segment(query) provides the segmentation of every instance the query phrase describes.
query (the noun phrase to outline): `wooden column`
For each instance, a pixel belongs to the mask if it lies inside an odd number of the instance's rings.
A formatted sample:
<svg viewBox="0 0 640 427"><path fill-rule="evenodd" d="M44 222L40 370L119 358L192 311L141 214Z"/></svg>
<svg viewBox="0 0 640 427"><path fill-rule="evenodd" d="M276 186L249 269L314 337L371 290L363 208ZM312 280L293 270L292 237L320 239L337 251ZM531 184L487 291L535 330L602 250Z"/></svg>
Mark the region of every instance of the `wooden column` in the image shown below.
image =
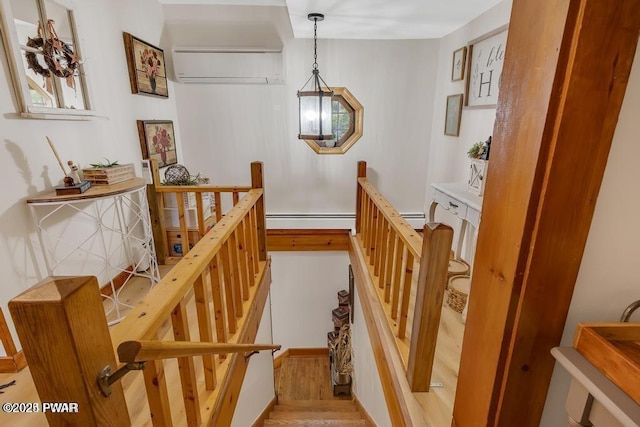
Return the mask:
<svg viewBox="0 0 640 427"><path fill-rule="evenodd" d="M159 169L156 161L149 159L153 182L153 184L147 185L146 190L153 236L156 255L158 264L164 265L168 256L168 248L166 232L166 227L164 219L164 198L163 193L159 193L155 191L155 185L160 185Z"/></svg>
<svg viewBox="0 0 640 427"><path fill-rule="evenodd" d="M453 230L450 226L435 223L424 226L423 235L422 257L420 262L410 348L407 370L407 377L412 392L425 392L429 391L437 338L439 327L445 288L447 283L448 266L453 236Z"/></svg>
<svg viewBox="0 0 640 427"><path fill-rule="evenodd" d="M123 426L131 425L121 383L117 382L112 387L112 394L108 397L102 396L96 381L101 370L109 365L114 371L117 365L96 277L59 277L48 278L11 300L8 305L41 402L74 402L78 404L77 412L46 412L47 422L52 426L83 425Z"/></svg>
<svg viewBox="0 0 640 427"><path fill-rule="evenodd" d="M498 426L535 426L539 424L554 363L549 351L560 342L619 112L623 99L640 29L640 2L636 0L517 0L513 5L484 199L454 411L454 424L460 427L483 425Z"/></svg>
<svg viewBox="0 0 640 427"><path fill-rule="evenodd" d="M258 189L258 188L263 190L263 195L256 203L256 220L258 239L258 253L259 261L266 261L267 257L266 236L265 196L264 191L264 185L263 162L251 162L251 170L252 188Z"/></svg>
<svg viewBox="0 0 640 427"><path fill-rule="evenodd" d="M362 215L362 204L363 200L362 189L358 180L356 180L357 188L356 196L355 225L356 233L361 233ZM358 161L357 166L357 178L366 177L366 161Z"/></svg>

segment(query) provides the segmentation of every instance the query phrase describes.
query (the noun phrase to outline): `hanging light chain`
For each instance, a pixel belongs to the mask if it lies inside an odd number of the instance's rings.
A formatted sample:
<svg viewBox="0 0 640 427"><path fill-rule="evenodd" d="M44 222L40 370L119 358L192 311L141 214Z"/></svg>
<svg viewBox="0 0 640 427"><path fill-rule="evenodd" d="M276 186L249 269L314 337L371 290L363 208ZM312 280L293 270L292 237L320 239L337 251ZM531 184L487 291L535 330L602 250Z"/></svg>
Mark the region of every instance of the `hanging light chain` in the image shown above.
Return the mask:
<svg viewBox="0 0 640 427"><path fill-rule="evenodd" d="M317 56L317 23L318 19L314 17L314 58L313 69L316 70L318 69Z"/></svg>

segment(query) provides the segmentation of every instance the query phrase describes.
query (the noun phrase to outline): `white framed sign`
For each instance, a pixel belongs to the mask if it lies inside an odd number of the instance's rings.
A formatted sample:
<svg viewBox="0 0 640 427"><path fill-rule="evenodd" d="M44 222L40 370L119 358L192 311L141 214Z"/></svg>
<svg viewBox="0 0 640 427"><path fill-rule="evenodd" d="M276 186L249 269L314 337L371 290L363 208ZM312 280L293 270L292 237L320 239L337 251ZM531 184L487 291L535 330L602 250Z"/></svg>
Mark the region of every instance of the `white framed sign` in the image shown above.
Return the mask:
<svg viewBox="0 0 640 427"><path fill-rule="evenodd" d="M470 107L494 107L497 103L501 77L505 54L505 50L507 38L507 27L504 26L475 40L471 41L469 45L469 51L467 81L466 89L465 104Z"/></svg>

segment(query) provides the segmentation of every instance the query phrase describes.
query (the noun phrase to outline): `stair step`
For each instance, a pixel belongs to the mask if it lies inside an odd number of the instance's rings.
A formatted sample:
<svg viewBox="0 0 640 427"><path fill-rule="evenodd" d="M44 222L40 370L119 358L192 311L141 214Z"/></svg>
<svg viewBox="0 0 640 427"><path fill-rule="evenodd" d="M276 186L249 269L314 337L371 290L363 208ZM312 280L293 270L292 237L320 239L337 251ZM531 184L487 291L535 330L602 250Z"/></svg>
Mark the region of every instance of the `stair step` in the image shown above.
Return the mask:
<svg viewBox="0 0 640 427"><path fill-rule="evenodd" d="M307 412L339 412L343 413L347 412L357 412L357 408L353 405L348 406L344 405L336 406L328 406L324 405L316 406L311 405L305 406L298 405L278 404L272 409L276 412L298 412L302 411Z"/></svg>
<svg viewBox="0 0 640 427"><path fill-rule="evenodd" d="M290 420L311 419L324 419L329 420L342 419L346 420L353 419L362 419L359 412L335 411L275 411L270 413L269 418L272 419L286 419Z"/></svg>
<svg viewBox="0 0 640 427"><path fill-rule="evenodd" d="M353 400L339 400L279 400L277 405L296 407L302 407L306 408L310 407L317 408L323 408L327 407L332 408L348 408L352 407L355 408L355 404Z"/></svg>
<svg viewBox="0 0 640 427"><path fill-rule="evenodd" d="M321 420L315 419L284 420L265 419L264 426L305 426L309 427L318 426L339 426L352 427L350 426L365 427L365 419L354 420L352 419L338 419L334 420L326 419Z"/></svg>

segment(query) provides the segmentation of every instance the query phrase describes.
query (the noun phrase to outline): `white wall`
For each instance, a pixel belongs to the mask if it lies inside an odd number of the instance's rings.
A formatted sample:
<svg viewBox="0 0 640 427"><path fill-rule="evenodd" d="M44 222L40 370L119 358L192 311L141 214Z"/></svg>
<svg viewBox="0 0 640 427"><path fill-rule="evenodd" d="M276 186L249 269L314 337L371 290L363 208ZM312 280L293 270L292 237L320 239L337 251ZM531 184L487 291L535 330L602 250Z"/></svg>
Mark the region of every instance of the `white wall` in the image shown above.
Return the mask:
<svg viewBox="0 0 640 427"><path fill-rule="evenodd" d="M83 31L80 35L88 81L97 113L106 119L85 122L19 119L4 49L0 49L0 148L5 152L0 157L0 168L3 186L0 202L0 270L4 277L0 289L0 305L8 318L7 301L46 276L34 228L25 199L58 184L62 176L55 158L46 143L45 135L51 138L63 160L73 160L82 167L106 157L121 163L134 162L140 175L139 161L141 156L135 119L167 119L177 121L173 84L169 83L169 99L154 98L131 94L121 31L127 31L153 44L159 44L164 17L162 7L154 0L130 2L123 0L85 0L76 2L76 19ZM12 321L8 320L13 331Z"/></svg>
<svg viewBox="0 0 640 427"><path fill-rule="evenodd" d="M617 322L626 306L640 297L640 279L635 268L638 263L640 228L634 226L640 210L640 192L635 186L640 180L637 164L640 152L637 135L637 118L640 114L640 49L637 50L623 105L621 110L598 199L566 323L561 345L571 346L577 322ZM568 390L570 377L562 367L555 367L541 425L550 427L560 425L564 420L564 399ZM640 322L640 313L635 313L631 320Z"/></svg>
<svg viewBox="0 0 640 427"><path fill-rule="evenodd" d="M335 252L272 252L272 279L271 294L274 343L282 345L282 351L289 348L320 347L327 347L327 333L333 331L332 310L338 307L337 291L348 288L348 269L349 261L348 254L342 250Z"/></svg>
<svg viewBox="0 0 640 427"><path fill-rule="evenodd" d="M252 356L238 397L238 401L231 426L245 427L253 424L257 417L262 413L265 408L275 397L275 392L273 358L271 351L263 351ZM255 340L255 344L269 344L273 343L271 324L271 302L269 297L266 302Z"/></svg>
<svg viewBox="0 0 640 427"><path fill-rule="evenodd" d="M468 149L476 142L484 141L492 134L495 117L496 108L464 108L462 113L459 137L444 135L444 128L447 96L465 92L466 72L464 81L451 82L452 55L454 51L466 45L473 40L508 23L510 18L512 0L505 0L460 29L442 38L440 42L437 65L437 82L434 95L433 120L426 186L426 204L424 210L428 213L428 206L431 202L433 195L432 182L467 184L469 169ZM435 220L453 226L455 231L455 243L459 232L459 220L442 209L437 209ZM471 226L467 232L467 236L473 236L474 231ZM471 263L472 259L468 257L467 261Z"/></svg>
<svg viewBox="0 0 640 427"><path fill-rule="evenodd" d="M392 426L384 394L373 351L369 337L368 330L357 289L354 289L354 322L351 326L352 341L354 364L353 392L371 417L375 422L378 427Z"/></svg>
<svg viewBox="0 0 640 427"><path fill-rule="evenodd" d="M640 204L640 192L633 186L640 180L635 160L640 157L640 147L637 143L635 119L640 113L640 55L636 55L626 95L617 127L576 285L561 344L570 347L577 322L617 321L625 307L633 301L640 298L640 288L637 274L633 266L637 264L637 243L640 239L640 228L631 226L635 223ZM508 22L511 4L511 0L505 1L459 30L441 39L434 109L432 138L426 191L428 202L432 193L431 182L466 182L468 163L466 152L473 142L486 139L492 132L495 113L495 109L463 109L460 137L443 136L446 95L465 92L463 82L450 82L451 53L471 40ZM566 423L564 404L569 385L569 375L561 368L556 368L551 382L541 423L543 427L555 427ZM440 210L435 219L457 226L457 222Z"/></svg>
<svg viewBox="0 0 640 427"><path fill-rule="evenodd" d="M186 165L192 172L201 172L219 183L246 183L250 180L249 163L256 159L264 161L267 192L267 213L354 213L356 161L367 160L371 179L400 212L422 212L424 203L424 184L426 179L438 43L433 40L384 41L376 40L322 40L322 23L319 23L318 60L321 74L328 84L347 87L364 107L364 135L345 155L318 155L305 143L297 139L297 93L310 75L313 58L313 40L293 40L289 32L282 29L287 85L275 86L175 84ZM230 13L227 8L213 6L208 9L196 8L201 17L208 12L218 20L224 20ZM257 19L251 12L256 8L246 8L248 19ZM187 19L186 13L173 19ZM241 16L233 15L233 19L244 20ZM289 25L287 18L280 25Z"/></svg>

